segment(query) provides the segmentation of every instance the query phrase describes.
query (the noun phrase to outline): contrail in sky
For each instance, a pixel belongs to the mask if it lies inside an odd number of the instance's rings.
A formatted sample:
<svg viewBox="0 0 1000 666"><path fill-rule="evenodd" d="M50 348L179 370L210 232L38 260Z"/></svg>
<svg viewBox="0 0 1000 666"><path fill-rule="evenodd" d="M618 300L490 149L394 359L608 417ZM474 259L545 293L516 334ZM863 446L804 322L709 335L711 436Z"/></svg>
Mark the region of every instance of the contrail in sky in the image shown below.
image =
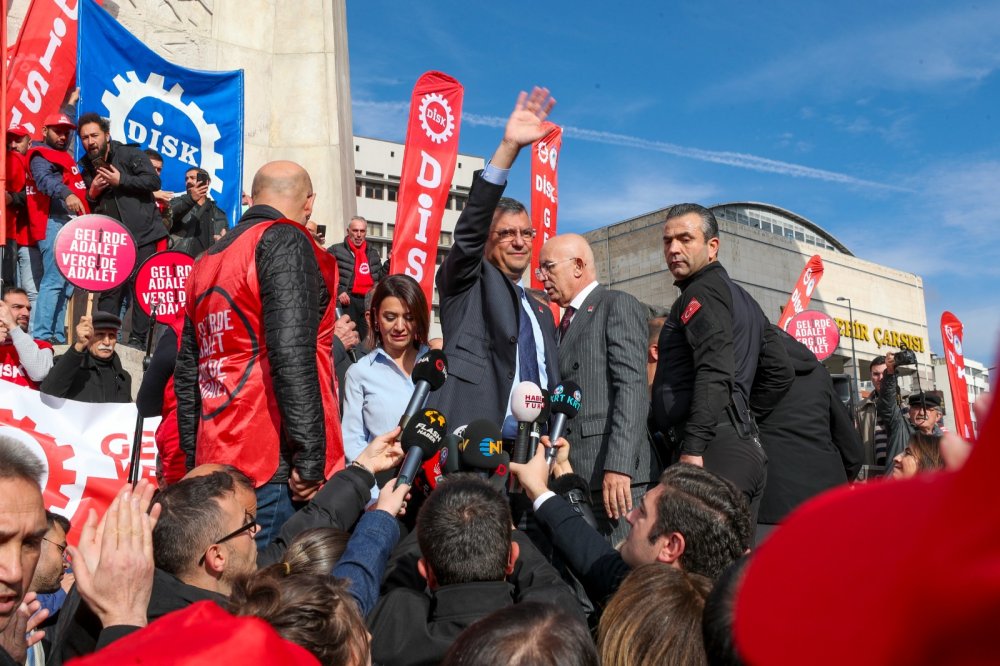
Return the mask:
<svg viewBox="0 0 1000 666"><path fill-rule="evenodd" d="M755 171L893 191L911 191L907 188L863 179L846 174L763 157L751 154L728 151L719 151L696 148L667 142L651 140L628 135L568 126L563 126L565 136L584 141L665 153L679 157ZM475 126L483 126L501 128L506 125L507 118L463 112L462 122ZM386 111L398 111L404 114L408 112L409 102L382 102L354 100L353 107L360 109L368 108Z"/></svg>

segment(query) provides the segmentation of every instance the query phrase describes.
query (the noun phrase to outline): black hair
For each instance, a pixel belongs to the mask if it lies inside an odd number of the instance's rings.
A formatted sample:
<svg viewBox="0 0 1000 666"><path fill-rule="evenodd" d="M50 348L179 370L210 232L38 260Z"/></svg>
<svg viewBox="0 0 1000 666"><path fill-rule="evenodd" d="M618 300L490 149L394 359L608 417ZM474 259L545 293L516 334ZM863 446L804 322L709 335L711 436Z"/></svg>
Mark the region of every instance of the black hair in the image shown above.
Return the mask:
<svg viewBox="0 0 1000 666"><path fill-rule="evenodd" d="M228 472L220 471L203 476L184 479L168 487L156 495L155 501L161 505L161 514L153 532L154 559L156 567L176 576L192 570L205 549L225 531L225 516L219 501L228 494L236 493L237 483Z"/></svg>
<svg viewBox="0 0 1000 666"><path fill-rule="evenodd" d="M77 123L78 128L82 128L86 124L96 123L104 134L110 134L110 123L109 119L105 118L94 112L88 112L83 114L78 118Z"/></svg>
<svg viewBox="0 0 1000 666"><path fill-rule="evenodd" d="M698 204L690 203L682 203L670 207L667 211L665 221L692 213L696 214L701 218L703 235L706 242L713 238L718 238L719 234L719 229L717 219L712 211Z"/></svg>

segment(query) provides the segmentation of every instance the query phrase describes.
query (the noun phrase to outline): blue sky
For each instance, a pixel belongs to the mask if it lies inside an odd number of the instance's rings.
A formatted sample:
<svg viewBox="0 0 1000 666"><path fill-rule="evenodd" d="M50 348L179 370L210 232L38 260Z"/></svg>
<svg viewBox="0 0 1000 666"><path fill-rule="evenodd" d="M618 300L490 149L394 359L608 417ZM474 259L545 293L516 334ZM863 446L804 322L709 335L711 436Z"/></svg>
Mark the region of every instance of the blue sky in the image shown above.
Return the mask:
<svg viewBox="0 0 1000 666"><path fill-rule="evenodd" d="M860 257L923 276L932 352L941 353L939 315L948 308L966 324L965 355L993 367L1000 323L1000 3L931 2L885 3L758 2L504 3L353 1L347 4L354 129L360 135L403 141L410 91L419 74L434 69L453 75L466 87L459 150L489 158L517 92L537 83L549 87L559 102L552 119L566 129L560 172L559 231L585 231L684 200L709 204L737 200L766 201L798 213L828 229ZM517 164L508 193L528 200L527 158Z"/></svg>

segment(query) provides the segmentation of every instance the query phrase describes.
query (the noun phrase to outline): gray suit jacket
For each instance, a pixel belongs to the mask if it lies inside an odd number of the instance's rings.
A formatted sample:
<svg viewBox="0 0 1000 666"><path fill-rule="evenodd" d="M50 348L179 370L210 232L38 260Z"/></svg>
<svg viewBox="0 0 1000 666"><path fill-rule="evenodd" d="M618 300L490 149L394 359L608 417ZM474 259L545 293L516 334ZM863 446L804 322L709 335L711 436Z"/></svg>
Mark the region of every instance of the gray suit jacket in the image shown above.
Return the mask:
<svg viewBox="0 0 1000 666"><path fill-rule="evenodd" d="M589 295L574 316L559 349L559 366L562 379L575 381L582 389L581 411L569 424L566 437L570 442L570 461L575 472L590 482L592 490L600 490L605 470L631 475L633 484L644 483L656 478L657 470L646 428L649 406L646 372L646 351L647 341L646 310L633 296L598 285Z"/></svg>
<svg viewBox="0 0 1000 666"><path fill-rule="evenodd" d="M513 284L503 273L483 258L494 211L505 187L486 182L477 174L474 179L468 201L456 225L452 248L438 271L436 282L439 293L442 330L449 377L443 387L429 396L428 405L440 410L448 419L448 431L477 419L487 419L501 425L507 411L516 368L516 355L521 307ZM550 390L560 383L554 322L549 307L529 296L544 339L547 376Z"/></svg>

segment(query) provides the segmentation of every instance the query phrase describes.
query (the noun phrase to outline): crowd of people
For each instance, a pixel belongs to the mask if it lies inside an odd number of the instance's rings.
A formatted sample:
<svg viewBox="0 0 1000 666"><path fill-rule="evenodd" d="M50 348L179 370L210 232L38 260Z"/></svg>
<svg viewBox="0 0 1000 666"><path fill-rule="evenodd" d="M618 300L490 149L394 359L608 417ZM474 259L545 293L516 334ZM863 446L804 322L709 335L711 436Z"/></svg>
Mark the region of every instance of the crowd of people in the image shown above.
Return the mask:
<svg viewBox="0 0 1000 666"><path fill-rule="evenodd" d="M663 258L680 294L665 317L598 281L593 251L582 236L564 233L544 243L536 272L545 292L527 287L536 233L524 205L502 195L517 154L544 136L555 101L544 88L520 94L495 153L476 176L437 278L443 338L430 339L428 299L415 279L392 271L366 243L363 218L348 220L345 239L326 250L310 226L315 194L307 169L287 160L264 164L254 176L247 211L229 231L208 196L207 174L194 168L165 219L156 157L110 139L105 119L84 113L78 124L86 154L78 169L64 153L73 122L63 116L46 122L43 147L25 148L30 184L49 199L43 227L28 224L21 286L5 289L0 315L0 377L53 395L94 402L126 402L132 382L115 355L126 289L102 295L97 313L76 322L74 344L56 361L51 346L63 342L64 281L52 272L51 240L70 215L93 210L118 218L131 230L144 257L172 241L198 257L188 279L185 325L162 333L136 400L141 414L160 417L158 483L123 487L102 517L91 509L77 544L67 546L65 521L43 509L41 462L18 440L0 436L0 663L176 663L184 659L223 662L353 664L704 664L779 663L757 647L784 641L778 628L744 652L738 639L752 617L769 615L765 606L741 615L738 590L753 577L757 553L781 553L783 531L807 499L855 481L863 464L885 466L889 478L866 486L914 487L898 480L962 464L965 443L941 443L939 399L915 392L901 409L893 354L871 362L876 389L853 416L838 396L828 372L809 350L774 325L718 261L719 226L710 209L685 203L667 210L663 228ZM523 417L524 393L544 404L575 403L569 420ZM799 581L767 581L774 605ZM132 335L144 337L149 321L133 314ZM808 543L794 552L809 559Z"/></svg>

